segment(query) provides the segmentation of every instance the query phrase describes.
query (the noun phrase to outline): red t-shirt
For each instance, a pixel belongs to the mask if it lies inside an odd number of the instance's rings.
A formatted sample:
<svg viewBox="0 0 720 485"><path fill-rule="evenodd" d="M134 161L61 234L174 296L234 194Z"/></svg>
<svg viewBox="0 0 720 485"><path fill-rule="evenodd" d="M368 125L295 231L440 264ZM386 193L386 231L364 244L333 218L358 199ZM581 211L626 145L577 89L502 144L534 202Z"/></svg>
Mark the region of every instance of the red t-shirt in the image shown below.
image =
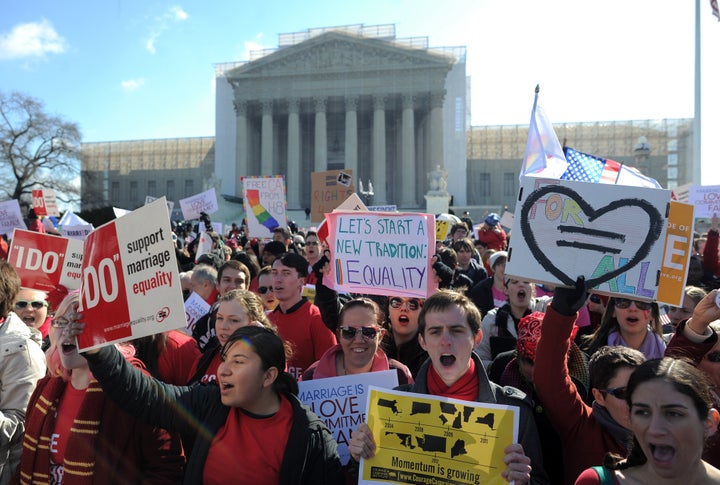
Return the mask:
<svg viewBox="0 0 720 485"><path fill-rule="evenodd" d="M201 383L217 383L217 374L221 360L221 353L218 349L218 351L213 357L205 373L200 380ZM198 369L198 365L201 358L201 356L198 356L189 374L186 379L186 382L189 382L194 376Z"/></svg>
<svg viewBox="0 0 720 485"><path fill-rule="evenodd" d="M167 333L167 339L165 348L160 354L158 358L158 372L160 380L167 383L175 385L185 385L188 381L188 375L192 376L196 367L196 363L201 354L195 339L188 335L178 331L174 330Z"/></svg>
<svg viewBox="0 0 720 485"><path fill-rule="evenodd" d="M318 307L304 299L290 309L287 313L283 313L279 306L268 315L271 321L277 328L281 338L292 345L293 354L288 363L288 372L299 380L303 372L315 362L320 359L327 350L337 344L335 336L323 323Z"/></svg>
<svg viewBox="0 0 720 485"><path fill-rule="evenodd" d="M267 417L259 417L248 413L238 408L231 408L224 426L218 431L211 444L205 463L203 474L203 483L207 485L234 483L250 483L254 485L279 484L280 470L293 420L293 412L291 403L285 397L281 397L280 409L274 415Z"/></svg>
<svg viewBox="0 0 720 485"><path fill-rule="evenodd" d="M86 394L85 389L79 390L74 388L68 383L60 400L54 429L51 438L49 446L51 461L56 464L61 465L64 461L64 455L69 437L71 427L80 409Z"/></svg>

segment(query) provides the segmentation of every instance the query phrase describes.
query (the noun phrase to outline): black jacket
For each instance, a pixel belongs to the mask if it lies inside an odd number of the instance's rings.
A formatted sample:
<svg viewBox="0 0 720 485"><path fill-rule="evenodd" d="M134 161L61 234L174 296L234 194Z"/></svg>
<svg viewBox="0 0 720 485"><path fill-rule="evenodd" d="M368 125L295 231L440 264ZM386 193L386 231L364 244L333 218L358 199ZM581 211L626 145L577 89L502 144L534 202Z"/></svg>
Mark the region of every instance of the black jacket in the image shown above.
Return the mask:
<svg viewBox="0 0 720 485"><path fill-rule="evenodd" d="M91 371L109 398L128 413L149 423L196 438L186 467L184 484L202 483L204 466L212 439L225 423L230 408L221 403L219 386L215 385L173 386L144 375L130 365L113 345L102 349L97 354L84 354L89 363ZM293 420L281 467L279 484L340 484L344 482L336 442L321 420L298 400L295 395L286 394L293 407ZM238 459L242 459L242 451L238 449Z"/></svg>
<svg viewBox="0 0 720 485"><path fill-rule="evenodd" d="M543 467L543 459L539 437L533 416L532 403L522 391L512 387L502 387L490 381L478 356L473 351L472 355L479 381L479 393L475 402L516 406L520 408L518 442L522 445L524 452L531 460L532 470L530 484L537 485L550 483ZM409 384L395 388L401 391L412 392L422 394L429 394L427 383L427 374L431 360L428 359L417 374L414 384Z"/></svg>

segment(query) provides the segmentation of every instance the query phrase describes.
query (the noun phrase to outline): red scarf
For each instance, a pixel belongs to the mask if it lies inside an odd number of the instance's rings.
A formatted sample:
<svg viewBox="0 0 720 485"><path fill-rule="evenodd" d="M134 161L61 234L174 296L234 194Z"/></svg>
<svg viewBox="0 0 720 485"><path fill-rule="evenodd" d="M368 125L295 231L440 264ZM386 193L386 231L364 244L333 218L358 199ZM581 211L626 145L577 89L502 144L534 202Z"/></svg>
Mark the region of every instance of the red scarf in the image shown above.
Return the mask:
<svg viewBox="0 0 720 485"><path fill-rule="evenodd" d="M439 396L452 398L469 401L476 401L479 393L479 381L475 369L475 363L473 359L470 359L470 364L468 369L465 374L458 379L453 385L447 386L436 371L431 363L428 370L427 377L427 386L430 394Z"/></svg>

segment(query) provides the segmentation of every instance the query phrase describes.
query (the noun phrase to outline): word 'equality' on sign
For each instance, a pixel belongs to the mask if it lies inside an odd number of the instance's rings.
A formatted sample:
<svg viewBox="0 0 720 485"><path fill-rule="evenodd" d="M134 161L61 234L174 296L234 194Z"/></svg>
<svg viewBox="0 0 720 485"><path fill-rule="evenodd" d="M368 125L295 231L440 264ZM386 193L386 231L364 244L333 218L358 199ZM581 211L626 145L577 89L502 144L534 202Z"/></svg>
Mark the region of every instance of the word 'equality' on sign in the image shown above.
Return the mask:
<svg viewBox="0 0 720 485"><path fill-rule="evenodd" d="M336 290L383 295L404 295L424 298L437 287L430 277L430 254L435 244L434 216L425 214L362 212L348 212L334 212L326 215L328 222L329 236L328 240L333 258L329 277L331 286Z"/></svg>
<svg viewBox="0 0 720 485"><path fill-rule="evenodd" d="M663 254L670 193L666 190L530 178L524 178L520 192L515 217L520 229L520 237L511 238L507 274L539 282L572 286L579 275L585 275L588 286L601 293L625 295L651 300L656 296Z"/></svg>

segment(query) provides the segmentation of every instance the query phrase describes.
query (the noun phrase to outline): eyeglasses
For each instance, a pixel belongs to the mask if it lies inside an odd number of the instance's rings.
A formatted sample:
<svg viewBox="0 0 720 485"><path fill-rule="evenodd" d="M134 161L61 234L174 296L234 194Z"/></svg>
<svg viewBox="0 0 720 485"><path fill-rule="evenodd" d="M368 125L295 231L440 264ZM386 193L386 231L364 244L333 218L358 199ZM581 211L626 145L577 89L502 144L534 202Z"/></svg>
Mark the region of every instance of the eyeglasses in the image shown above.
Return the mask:
<svg viewBox="0 0 720 485"><path fill-rule="evenodd" d="M601 390L602 393L611 395L617 399L621 400L625 400L627 396L627 386L620 386L622 387L617 387Z"/></svg>
<svg viewBox="0 0 720 485"><path fill-rule="evenodd" d="M405 299L397 297L394 297L390 299L389 303L392 308L399 309L405 304L406 304L409 311L415 311L422 307L422 301L418 299L413 298L409 299Z"/></svg>
<svg viewBox="0 0 720 485"><path fill-rule="evenodd" d="M266 287L268 286L259 286L258 289L259 294L264 295L269 292L273 292L273 288L272 286Z"/></svg>
<svg viewBox="0 0 720 485"><path fill-rule="evenodd" d="M54 318L51 323L52 327L60 329L64 329L65 328L69 325L70 321L66 319L61 317L59 318Z"/></svg>
<svg viewBox="0 0 720 485"><path fill-rule="evenodd" d="M714 351L707 354L706 354L705 358L709 361L713 363L720 363L720 351Z"/></svg>
<svg viewBox="0 0 720 485"><path fill-rule="evenodd" d="M343 326L339 327L341 337L348 340L353 340L358 332L361 332L363 339L368 340L374 340L380 330L375 327L354 327Z"/></svg>
<svg viewBox="0 0 720 485"><path fill-rule="evenodd" d="M304 244L307 246L319 246L319 242L317 241L308 241Z"/></svg>
<svg viewBox="0 0 720 485"><path fill-rule="evenodd" d="M24 300L18 300L15 304L15 308L20 309L25 309L30 304L34 310L39 310L48 305L47 301L39 300L30 301Z"/></svg>
<svg viewBox="0 0 720 485"><path fill-rule="evenodd" d="M632 303L634 303L637 309L646 311L652 309L652 303L648 302L634 300L623 298L614 298L615 308L625 309L629 308Z"/></svg>

